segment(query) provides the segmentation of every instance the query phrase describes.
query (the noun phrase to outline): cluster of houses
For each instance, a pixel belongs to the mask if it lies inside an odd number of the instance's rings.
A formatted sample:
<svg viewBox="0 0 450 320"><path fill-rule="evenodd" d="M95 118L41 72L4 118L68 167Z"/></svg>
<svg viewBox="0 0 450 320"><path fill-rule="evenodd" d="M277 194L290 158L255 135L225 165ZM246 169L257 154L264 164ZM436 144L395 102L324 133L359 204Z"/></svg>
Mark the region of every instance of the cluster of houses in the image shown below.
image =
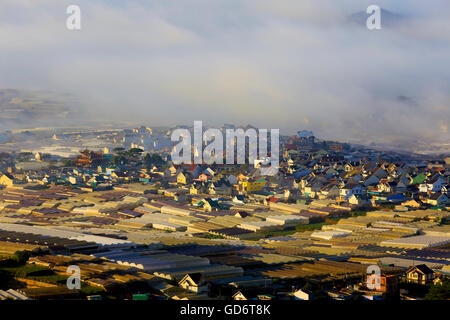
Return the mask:
<svg viewBox="0 0 450 320"><path fill-rule="evenodd" d="M55 161L37 154L33 161L42 165L27 169L17 167L17 154L0 154L0 237L4 232L4 241L17 243L33 241L40 244L44 238L57 235L60 242L89 239L89 243L75 244L83 253L114 263L115 267L132 271L113 275L101 272L88 283L107 291L108 284L145 277L160 294L173 299L200 299L223 297L238 299L269 299L289 288L289 298L309 300L314 294L303 288L292 288L296 281L309 279L318 286L326 288L329 296L336 299L349 298L350 292L361 292L373 298L376 294L368 292L363 284L359 289L338 286L351 280L355 283L365 278L367 263L382 264L388 272L383 274L381 295L398 290L398 279L423 284L438 282L448 275L450 232L446 224L449 217L450 159L384 152L333 142L317 141L310 132L300 131L298 136L281 138L279 170L276 175L262 175L258 164L172 164L168 148L160 148L156 157L139 149L139 141L133 142L132 149L117 148L112 154L107 150L85 150L75 157ZM149 128L136 128L128 137L152 135ZM411 265L411 260L417 257L428 263ZM35 257L30 261L52 260L50 255L43 259ZM127 137L115 135L118 144ZM48 227L31 229L34 224ZM141 245L149 246L143 253ZM392 271L389 266L402 267Z"/></svg>

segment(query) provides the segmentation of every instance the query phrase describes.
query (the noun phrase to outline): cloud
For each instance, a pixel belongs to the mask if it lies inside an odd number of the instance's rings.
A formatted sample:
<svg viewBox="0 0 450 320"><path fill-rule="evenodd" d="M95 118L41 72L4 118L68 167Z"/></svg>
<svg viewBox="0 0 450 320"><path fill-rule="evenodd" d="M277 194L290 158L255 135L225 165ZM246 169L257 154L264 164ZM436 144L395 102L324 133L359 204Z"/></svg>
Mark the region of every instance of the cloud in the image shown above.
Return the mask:
<svg viewBox="0 0 450 320"><path fill-rule="evenodd" d="M82 11L82 31L68 31L65 26L66 7L74 1L56 0L2 0L0 6L0 87L7 88L54 90L74 94L95 116L110 119L136 120L152 125L191 124L193 120L202 120L215 125L230 122L282 129L285 133L300 129L312 129L320 137L336 139L356 138L382 142L398 139L445 141L450 139L447 125L450 121L450 71L448 67L450 23L445 13L450 7L449 1L435 0L432 4L416 0L378 1L381 7L406 17L395 27L372 31L349 22L347 17L356 12L364 12L371 1L346 0L342 1L323 0L283 1L257 0L117 1L77 1Z"/></svg>

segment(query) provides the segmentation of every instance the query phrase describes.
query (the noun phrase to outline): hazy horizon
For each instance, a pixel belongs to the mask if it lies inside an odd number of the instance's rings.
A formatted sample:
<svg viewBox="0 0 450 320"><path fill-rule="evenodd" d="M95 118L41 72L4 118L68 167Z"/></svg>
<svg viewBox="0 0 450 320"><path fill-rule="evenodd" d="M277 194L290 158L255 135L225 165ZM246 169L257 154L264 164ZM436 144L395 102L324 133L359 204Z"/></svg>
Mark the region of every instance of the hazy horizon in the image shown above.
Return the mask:
<svg viewBox="0 0 450 320"><path fill-rule="evenodd" d="M303 129L311 130L322 138L341 140L357 140L381 143L396 141L443 143L450 141L450 69L449 65L450 43L449 1L437 0L431 4L416 0L405 1L309 0L299 1L235 0L141 1L111 1L21 0L3 0L0 4L0 89L51 91L60 97L71 97L69 102L61 100L62 105L71 109L70 117L77 121L93 119L100 121L128 121L156 126L191 125L195 119L218 126L224 123L249 124L263 128L280 128L286 133ZM363 25L352 22L350 18L355 13L363 14L370 4L376 4L395 15L382 30L370 31ZM66 30L66 7L72 4L80 5L82 13L82 31Z"/></svg>

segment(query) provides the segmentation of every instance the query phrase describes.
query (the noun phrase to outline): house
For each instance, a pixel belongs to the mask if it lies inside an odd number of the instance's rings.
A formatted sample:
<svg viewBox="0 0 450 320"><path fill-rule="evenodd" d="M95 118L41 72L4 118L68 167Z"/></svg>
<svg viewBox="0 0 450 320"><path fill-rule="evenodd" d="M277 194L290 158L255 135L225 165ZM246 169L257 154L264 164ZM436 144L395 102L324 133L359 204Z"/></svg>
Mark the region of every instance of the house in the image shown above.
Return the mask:
<svg viewBox="0 0 450 320"><path fill-rule="evenodd" d="M167 169L164 173L165 176L174 176L176 174L177 170L173 165Z"/></svg>
<svg viewBox="0 0 450 320"><path fill-rule="evenodd" d="M245 197L242 195L236 195L232 198L232 202L236 204L242 205L246 202L243 201L245 201Z"/></svg>
<svg viewBox="0 0 450 320"><path fill-rule="evenodd" d="M386 178L387 176L387 175L386 171L381 168L378 168L374 173L374 175L378 177L379 178Z"/></svg>
<svg viewBox="0 0 450 320"><path fill-rule="evenodd" d="M73 185L78 183L79 181L78 177L74 176L69 176L71 177L68 177L67 181L72 184L73 184Z"/></svg>
<svg viewBox="0 0 450 320"><path fill-rule="evenodd" d="M76 157L76 166L81 167L89 167L101 165L106 160L101 152L96 152L87 150L82 151L80 155Z"/></svg>
<svg viewBox="0 0 450 320"><path fill-rule="evenodd" d="M313 298L312 292L309 292L311 291L304 289L306 290L298 289L293 294L294 298L297 300L312 300Z"/></svg>
<svg viewBox="0 0 450 320"><path fill-rule="evenodd" d="M193 195L197 195L197 194L201 193L201 187L198 185L192 184L189 189L189 194Z"/></svg>
<svg viewBox="0 0 450 320"><path fill-rule="evenodd" d="M445 194L439 193L434 193L427 199L426 200L427 203L436 206L442 206L447 204L448 202L449 204L449 199Z"/></svg>
<svg viewBox="0 0 450 320"><path fill-rule="evenodd" d="M14 179L11 175L7 174L3 174L0 178L0 185L7 186L13 186L14 184Z"/></svg>
<svg viewBox="0 0 450 320"><path fill-rule="evenodd" d="M195 205L196 206L203 209L203 210L207 212L211 212L212 211L212 207L210 202L206 199L202 199L202 200L196 202ZM194 198L193 201L195 201Z"/></svg>
<svg viewBox="0 0 450 320"><path fill-rule="evenodd" d="M428 283L433 281L435 277L435 275L434 271L424 264L423 264L415 266L411 266L406 272L406 276L407 282L420 284L424 285Z"/></svg>
<svg viewBox="0 0 450 320"><path fill-rule="evenodd" d="M377 186L378 191L381 192L389 193L393 191L393 187L392 189L391 185L387 179L381 179Z"/></svg>
<svg viewBox="0 0 450 320"><path fill-rule="evenodd" d="M348 198L348 202L355 205L362 206L370 205L370 201L365 197L360 195L353 194Z"/></svg>
<svg viewBox="0 0 450 320"><path fill-rule="evenodd" d="M394 194L390 194L386 196L385 197L385 201L392 202L403 202L405 199L405 195L402 193L392 193ZM383 197L379 197L380 199L381 201Z"/></svg>
<svg viewBox="0 0 450 320"><path fill-rule="evenodd" d="M401 182L406 186L410 185L411 183L412 185L413 180L410 176L405 174L406 175L402 175L399 179L399 182Z"/></svg>
<svg viewBox="0 0 450 320"><path fill-rule="evenodd" d="M416 175L413 179L412 182L413 185L418 185L423 184L427 177L426 176L426 175L421 173L421 174Z"/></svg>
<svg viewBox="0 0 450 320"><path fill-rule="evenodd" d="M436 275L434 281L433 279L433 284L436 285L443 285L444 283L444 277L441 275Z"/></svg>
<svg viewBox="0 0 450 320"><path fill-rule="evenodd" d="M177 184L185 184L183 185L187 184L187 180L185 175L181 172L180 171L176 177L176 180Z"/></svg>
<svg viewBox="0 0 450 320"><path fill-rule="evenodd" d="M257 295L257 299L260 300L265 300L265 301L269 300L273 300L275 297L273 295L267 294L259 294L261 295Z"/></svg>
<svg viewBox="0 0 450 320"><path fill-rule="evenodd" d="M119 182L123 182L127 180L128 180L129 177L127 173L122 171L113 171L110 176L115 180ZM87 175L84 175L83 178L88 181L91 178Z"/></svg>
<svg viewBox="0 0 450 320"><path fill-rule="evenodd" d="M340 173L336 170L332 168L330 168L325 171L325 172L328 178L332 178L338 176L339 174Z"/></svg>
<svg viewBox="0 0 450 320"><path fill-rule="evenodd" d="M419 191L422 192L440 192L442 188L446 185L446 180L442 177L438 175L436 176L427 180L419 185Z"/></svg>
<svg viewBox="0 0 450 320"><path fill-rule="evenodd" d="M388 296L397 294L399 292L399 288L398 277L395 275L381 275L380 278L380 291L385 293Z"/></svg>
<svg viewBox="0 0 450 320"><path fill-rule="evenodd" d="M344 290L336 291L326 291L326 293L331 299L336 300L349 300L353 298L353 294L351 292L347 292L347 290L343 289Z"/></svg>
<svg viewBox="0 0 450 320"><path fill-rule="evenodd" d="M364 186L367 187L373 185L377 185L380 181L380 180L377 176L373 175L372 175L364 181Z"/></svg>
<svg viewBox="0 0 450 320"><path fill-rule="evenodd" d="M354 170L354 168L352 164L348 163L346 164L345 164L344 168L345 172L350 172Z"/></svg>
<svg viewBox="0 0 450 320"><path fill-rule="evenodd" d="M408 200L401 203L402 206L414 208L419 208L421 207L421 203L415 200L416 199L410 199L412 200Z"/></svg>
<svg viewBox="0 0 450 320"><path fill-rule="evenodd" d="M345 197L346 201L351 195L355 194L356 195L360 195L364 194L365 188L358 184L356 184L351 182L346 184L340 189L340 195L344 197Z"/></svg>
<svg viewBox="0 0 450 320"><path fill-rule="evenodd" d="M216 193L216 188L214 184L215 183L210 183L206 188L208 194L213 195L217 194Z"/></svg>
<svg viewBox="0 0 450 320"><path fill-rule="evenodd" d="M339 187L336 183L333 182L329 184L322 188L321 193L322 194L327 197L333 199L339 196L340 192Z"/></svg>
<svg viewBox="0 0 450 320"><path fill-rule="evenodd" d="M204 182L207 182L209 177L209 176L203 173L201 174L200 174L196 180Z"/></svg>
<svg viewBox="0 0 450 320"><path fill-rule="evenodd" d="M396 192L398 192L402 193L407 191L407 184L405 184L405 182L400 180L396 185L395 188Z"/></svg>
<svg viewBox="0 0 450 320"><path fill-rule="evenodd" d="M139 180L140 182L149 183L151 182L151 175L147 173L141 173L139 176Z"/></svg>
<svg viewBox="0 0 450 320"><path fill-rule="evenodd" d="M208 175L206 176L212 177L216 174L215 173L211 168L208 168L206 169L201 173L206 175Z"/></svg>
<svg viewBox="0 0 450 320"><path fill-rule="evenodd" d="M323 187L323 184L319 181L316 179L310 183L306 185L303 189L303 193L307 196L311 197L315 197L316 195L316 193L320 192Z"/></svg>
<svg viewBox="0 0 450 320"><path fill-rule="evenodd" d="M201 166L196 164L193 164L188 168L187 173L191 175L193 179L197 179L202 171L202 167Z"/></svg>
<svg viewBox="0 0 450 320"><path fill-rule="evenodd" d="M233 300L248 300L246 296L240 291L238 291L232 296Z"/></svg>
<svg viewBox="0 0 450 320"><path fill-rule="evenodd" d="M238 184L240 185L240 190L243 191L248 192L261 191L266 184L266 180L262 178L259 178L261 179L253 180L242 181Z"/></svg>
<svg viewBox="0 0 450 320"><path fill-rule="evenodd" d="M192 274L187 274L178 282L179 286L186 290L186 291L196 293L203 293L208 292L209 289L208 284L203 281L203 277L201 273L190 273Z"/></svg>

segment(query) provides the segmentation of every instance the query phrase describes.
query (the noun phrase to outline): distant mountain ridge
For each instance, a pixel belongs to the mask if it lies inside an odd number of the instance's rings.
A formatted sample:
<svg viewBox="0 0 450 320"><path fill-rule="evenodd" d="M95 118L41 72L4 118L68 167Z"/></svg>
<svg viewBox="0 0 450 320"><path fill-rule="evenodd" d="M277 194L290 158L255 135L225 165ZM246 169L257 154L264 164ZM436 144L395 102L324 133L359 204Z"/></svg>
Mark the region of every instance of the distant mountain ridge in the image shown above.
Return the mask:
<svg viewBox="0 0 450 320"><path fill-rule="evenodd" d="M407 17L381 8L381 26L383 29L383 26L389 27L393 27L398 25L402 23L406 18ZM364 11L360 11L353 14L349 16L348 21L349 19L349 22L357 24L361 26L366 27L367 20L370 15Z"/></svg>
<svg viewBox="0 0 450 320"><path fill-rule="evenodd" d="M43 91L20 90L14 89L0 89L0 126L8 128L13 128L25 125L31 125L54 124L60 122L65 123L75 111L71 106L73 103L73 98L68 95L64 95Z"/></svg>

